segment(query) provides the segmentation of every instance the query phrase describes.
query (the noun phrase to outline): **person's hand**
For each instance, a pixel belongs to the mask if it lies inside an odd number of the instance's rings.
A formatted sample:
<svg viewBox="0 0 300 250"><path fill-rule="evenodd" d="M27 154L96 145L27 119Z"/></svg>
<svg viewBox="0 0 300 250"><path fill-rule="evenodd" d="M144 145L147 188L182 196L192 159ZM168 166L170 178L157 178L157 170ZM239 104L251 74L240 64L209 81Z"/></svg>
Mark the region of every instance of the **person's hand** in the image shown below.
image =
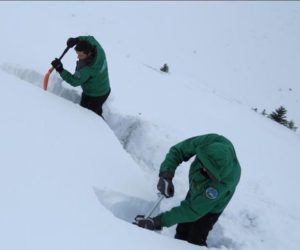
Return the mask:
<svg viewBox="0 0 300 250"><path fill-rule="evenodd" d="M55 67L56 71L61 72L63 69L63 65L59 59L55 58L56 59L52 61L51 64L53 67L54 69Z"/></svg>
<svg viewBox="0 0 300 250"><path fill-rule="evenodd" d="M153 218L149 217L147 218L146 219L144 215L137 215L135 218L135 222L132 223L140 227L150 230L161 230L162 228L160 218L158 216Z"/></svg>
<svg viewBox="0 0 300 250"><path fill-rule="evenodd" d="M174 195L174 186L171 178L160 177L157 186L157 188L160 192L163 195L167 198L173 197Z"/></svg>
<svg viewBox="0 0 300 250"><path fill-rule="evenodd" d="M79 41L79 38L69 38L66 43L69 48L71 48L76 45Z"/></svg>

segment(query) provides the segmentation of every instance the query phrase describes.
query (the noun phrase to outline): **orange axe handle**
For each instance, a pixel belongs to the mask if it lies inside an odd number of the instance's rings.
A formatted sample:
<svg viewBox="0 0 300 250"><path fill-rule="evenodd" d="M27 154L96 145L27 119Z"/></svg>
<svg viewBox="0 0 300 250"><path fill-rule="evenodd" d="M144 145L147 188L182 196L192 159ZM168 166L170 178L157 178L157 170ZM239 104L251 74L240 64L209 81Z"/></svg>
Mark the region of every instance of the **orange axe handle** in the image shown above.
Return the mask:
<svg viewBox="0 0 300 250"><path fill-rule="evenodd" d="M45 91L47 91L48 85L48 83L50 75L54 69L52 66L45 75L44 77L43 86Z"/></svg>
<svg viewBox="0 0 300 250"><path fill-rule="evenodd" d="M45 75L44 77L43 86L44 90L47 91L48 86L49 78L51 74L54 69L52 66ZM67 47L59 58L60 61L67 52L70 48L71 47Z"/></svg>

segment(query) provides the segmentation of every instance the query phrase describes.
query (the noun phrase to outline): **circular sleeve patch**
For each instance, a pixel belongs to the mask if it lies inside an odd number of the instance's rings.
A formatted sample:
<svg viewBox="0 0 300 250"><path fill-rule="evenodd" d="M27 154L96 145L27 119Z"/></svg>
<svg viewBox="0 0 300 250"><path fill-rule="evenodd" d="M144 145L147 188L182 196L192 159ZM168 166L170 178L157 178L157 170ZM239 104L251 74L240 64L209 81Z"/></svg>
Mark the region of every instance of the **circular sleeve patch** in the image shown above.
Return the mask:
<svg viewBox="0 0 300 250"><path fill-rule="evenodd" d="M212 187L208 187L205 192L207 198L210 199L216 199L218 197L219 193L218 193L217 189L216 189Z"/></svg>

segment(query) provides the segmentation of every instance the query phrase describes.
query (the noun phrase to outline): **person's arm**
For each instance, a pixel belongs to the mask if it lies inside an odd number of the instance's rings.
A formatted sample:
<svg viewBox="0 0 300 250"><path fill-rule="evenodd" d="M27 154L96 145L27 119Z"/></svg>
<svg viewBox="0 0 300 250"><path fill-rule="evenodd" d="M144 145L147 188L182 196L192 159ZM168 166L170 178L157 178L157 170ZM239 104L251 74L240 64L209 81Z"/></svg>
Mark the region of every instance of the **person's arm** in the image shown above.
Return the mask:
<svg viewBox="0 0 300 250"><path fill-rule="evenodd" d="M63 79L65 81L71 85L75 87L79 86L86 82L91 76L89 70L86 70L86 68L82 68L81 70L77 71L73 74L72 74L68 71L64 69L64 70L60 72L60 75Z"/></svg>
<svg viewBox="0 0 300 250"><path fill-rule="evenodd" d="M170 149L160 167L160 174L166 172L171 173L174 175L176 169L183 161L187 161L196 154L196 150L198 147L202 147L219 137L219 135L215 134L208 134L206 135L198 136L190 138L179 143L170 148Z"/></svg>
<svg viewBox="0 0 300 250"><path fill-rule="evenodd" d="M195 221L211 211L216 205L218 205L220 200L224 199L228 193L231 187L220 184L220 186L215 187L213 191L211 191L211 186L207 188L200 193L189 199L182 201L180 205L171 209L171 210L162 213L158 216L160 220L162 226L169 227L176 224ZM210 188L210 190L207 189Z"/></svg>

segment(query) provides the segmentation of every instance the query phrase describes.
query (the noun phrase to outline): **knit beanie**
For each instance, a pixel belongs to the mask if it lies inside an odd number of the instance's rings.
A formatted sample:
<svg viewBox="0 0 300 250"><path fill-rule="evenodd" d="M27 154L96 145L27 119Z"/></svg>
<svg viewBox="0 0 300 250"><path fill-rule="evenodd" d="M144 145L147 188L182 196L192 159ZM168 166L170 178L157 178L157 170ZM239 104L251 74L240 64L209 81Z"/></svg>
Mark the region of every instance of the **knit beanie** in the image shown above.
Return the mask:
<svg viewBox="0 0 300 250"><path fill-rule="evenodd" d="M95 46L91 45L88 41L82 40L83 41L79 41L75 47L76 52L77 51L81 51L85 53L86 54L88 54L90 52L94 52L95 50Z"/></svg>

